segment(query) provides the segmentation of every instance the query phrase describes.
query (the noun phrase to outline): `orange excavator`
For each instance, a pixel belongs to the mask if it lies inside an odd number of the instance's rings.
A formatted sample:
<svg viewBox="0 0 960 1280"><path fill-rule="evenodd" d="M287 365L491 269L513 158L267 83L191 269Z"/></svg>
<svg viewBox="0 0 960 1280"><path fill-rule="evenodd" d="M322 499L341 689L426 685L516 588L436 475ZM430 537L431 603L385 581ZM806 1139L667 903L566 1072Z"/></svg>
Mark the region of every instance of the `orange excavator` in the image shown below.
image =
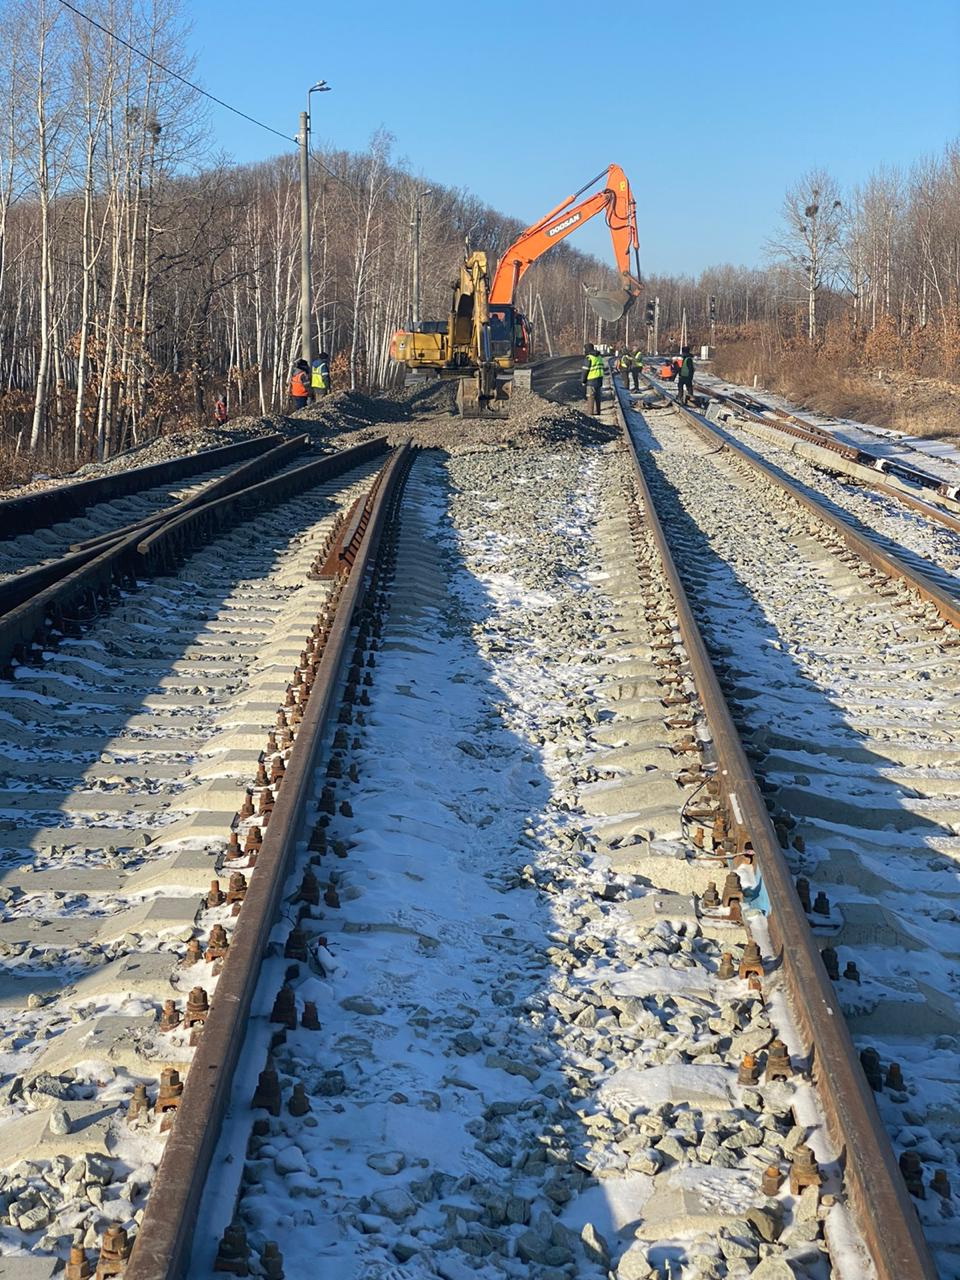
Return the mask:
<svg viewBox="0 0 960 1280"><path fill-rule="evenodd" d="M489 293L490 308L512 307L519 283L528 268L546 252L596 215L603 212L610 231L614 254L621 278L621 288L613 292L584 286L593 310L604 320L617 322L640 294L639 267L639 247L635 202L625 173L617 164L611 164L605 174L600 174L523 232L500 259ZM579 203L575 203L584 192L603 179L603 188Z"/></svg>
<svg viewBox="0 0 960 1280"><path fill-rule="evenodd" d="M584 286L591 307L604 321L617 322L640 294L636 209L626 174L614 164L564 201L519 236L503 255L490 282L484 252L468 254L453 287L453 299L448 323L426 322L414 332L401 330L394 334L389 354L412 372L431 372L439 376L458 378L458 402L463 416L477 416L507 398L514 369L530 359L529 325L513 303L521 277L543 254L597 214L604 212L620 274L620 289L612 290ZM602 189L580 201L582 194L603 180Z"/></svg>

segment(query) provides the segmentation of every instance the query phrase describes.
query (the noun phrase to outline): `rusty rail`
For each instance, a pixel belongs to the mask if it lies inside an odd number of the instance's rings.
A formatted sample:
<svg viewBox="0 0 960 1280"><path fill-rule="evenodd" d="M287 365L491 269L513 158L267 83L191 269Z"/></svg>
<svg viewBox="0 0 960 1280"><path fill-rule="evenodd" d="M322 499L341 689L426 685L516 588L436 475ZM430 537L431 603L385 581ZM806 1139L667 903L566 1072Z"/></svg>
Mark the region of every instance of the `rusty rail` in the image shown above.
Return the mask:
<svg viewBox="0 0 960 1280"><path fill-rule="evenodd" d="M711 397L736 409L739 414L771 429L815 445L881 474L891 473L908 482L935 492L945 498L957 500L956 486L951 486L933 474L899 460L883 457L868 450L838 441L828 431L789 412L756 400L745 393L722 392L700 386L696 389L704 396ZM910 505L909 496L877 485L879 489ZM657 391L663 391L644 374L644 376ZM927 508L927 515L937 510Z"/></svg>
<svg viewBox="0 0 960 1280"><path fill-rule="evenodd" d="M814 498L804 493L789 481L722 434L696 411L678 404L675 399L651 382L651 387L666 398L687 420L693 429L711 446L724 448L786 493L840 537L849 549L878 571L904 582L923 599L933 605L944 620L960 630L960 600L948 594L920 571L911 567L891 552L887 552L853 529L841 518L833 514Z"/></svg>
<svg viewBox="0 0 960 1280"><path fill-rule="evenodd" d="M77 514L94 503L133 493L189 475L263 453L283 441L284 437L276 432L236 443L112 474L66 484L0 501L0 540L34 531Z"/></svg>
<svg viewBox="0 0 960 1280"><path fill-rule="evenodd" d="M255 478L285 464L287 460L306 447L310 438L304 435L274 446L228 474L211 481L195 494L142 520L72 545L71 553L36 568L23 570L0 583L0 616L26 602L53 584L80 569L113 544L128 538L137 533L143 534L182 513L206 504L217 497L237 492Z"/></svg>
<svg viewBox="0 0 960 1280"><path fill-rule="evenodd" d="M200 1201L229 1101L234 1072L240 1056L248 1014L298 836L318 754L340 680L354 610L360 599L365 571L379 545L389 504L403 479L411 457L409 440L390 458L376 485L365 536L338 600L336 612L276 802L259 854L197 1052L187 1075L175 1123L167 1142L123 1280L178 1280L187 1274Z"/></svg>
<svg viewBox="0 0 960 1280"><path fill-rule="evenodd" d="M250 509L337 476L387 451L386 439L381 437L349 449L343 450L179 514L172 519L163 519L144 536L139 529L98 552L94 557L0 617L0 668L16 657L24 660L31 642L44 637L48 618L60 627L71 615L82 616L96 611L117 583L131 583L141 574L162 571L187 552L200 536L209 537L212 533L239 520Z"/></svg>
<svg viewBox="0 0 960 1280"><path fill-rule="evenodd" d="M619 387L614 381L616 411L632 460L635 478L676 607L680 630L711 732L718 760L718 777L732 817L753 845L770 902L770 936L783 968L792 1011L805 1045L831 1138L839 1152L847 1195L880 1280L937 1280L936 1270L845 1022L832 983L826 973L774 829L707 652L656 510L627 423Z"/></svg>

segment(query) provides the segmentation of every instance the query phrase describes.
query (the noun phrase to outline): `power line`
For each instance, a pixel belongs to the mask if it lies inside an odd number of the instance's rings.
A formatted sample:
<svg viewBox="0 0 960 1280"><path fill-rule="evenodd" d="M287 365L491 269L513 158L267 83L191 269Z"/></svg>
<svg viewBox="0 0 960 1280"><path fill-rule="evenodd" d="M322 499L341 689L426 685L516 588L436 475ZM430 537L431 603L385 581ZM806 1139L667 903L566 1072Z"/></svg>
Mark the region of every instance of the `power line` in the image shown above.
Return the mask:
<svg viewBox="0 0 960 1280"><path fill-rule="evenodd" d="M62 5L115 41L127 48L168 75L184 84L190 89L249 122L287 141L297 141L297 138L279 131L213 95L161 63L78 8L67 0L59 0Z"/></svg>

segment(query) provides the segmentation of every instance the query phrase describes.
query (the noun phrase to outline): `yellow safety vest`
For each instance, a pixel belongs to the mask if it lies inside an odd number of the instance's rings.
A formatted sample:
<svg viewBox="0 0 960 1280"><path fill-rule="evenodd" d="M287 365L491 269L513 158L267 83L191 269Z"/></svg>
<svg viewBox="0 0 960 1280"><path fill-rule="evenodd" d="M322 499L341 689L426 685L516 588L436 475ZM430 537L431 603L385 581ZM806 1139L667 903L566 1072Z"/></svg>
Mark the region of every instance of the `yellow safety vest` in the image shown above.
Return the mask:
<svg viewBox="0 0 960 1280"><path fill-rule="evenodd" d="M606 371L604 357L594 354L587 356L588 363L587 380L589 381L603 378Z"/></svg>

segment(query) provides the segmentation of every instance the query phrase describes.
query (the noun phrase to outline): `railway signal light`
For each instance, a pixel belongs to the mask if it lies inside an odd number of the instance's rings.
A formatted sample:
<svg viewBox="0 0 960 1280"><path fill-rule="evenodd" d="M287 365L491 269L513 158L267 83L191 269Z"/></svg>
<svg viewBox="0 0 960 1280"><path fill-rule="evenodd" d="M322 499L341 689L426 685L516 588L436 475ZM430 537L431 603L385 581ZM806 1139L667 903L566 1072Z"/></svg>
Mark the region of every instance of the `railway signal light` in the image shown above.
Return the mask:
<svg viewBox="0 0 960 1280"><path fill-rule="evenodd" d="M712 323L716 317L716 297L712 295L709 298L709 317Z"/></svg>
<svg viewBox="0 0 960 1280"><path fill-rule="evenodd" d="M655 316L655 303L651 300L646 303L645 316L647 326L651 326L654 324Z"/></svg>

